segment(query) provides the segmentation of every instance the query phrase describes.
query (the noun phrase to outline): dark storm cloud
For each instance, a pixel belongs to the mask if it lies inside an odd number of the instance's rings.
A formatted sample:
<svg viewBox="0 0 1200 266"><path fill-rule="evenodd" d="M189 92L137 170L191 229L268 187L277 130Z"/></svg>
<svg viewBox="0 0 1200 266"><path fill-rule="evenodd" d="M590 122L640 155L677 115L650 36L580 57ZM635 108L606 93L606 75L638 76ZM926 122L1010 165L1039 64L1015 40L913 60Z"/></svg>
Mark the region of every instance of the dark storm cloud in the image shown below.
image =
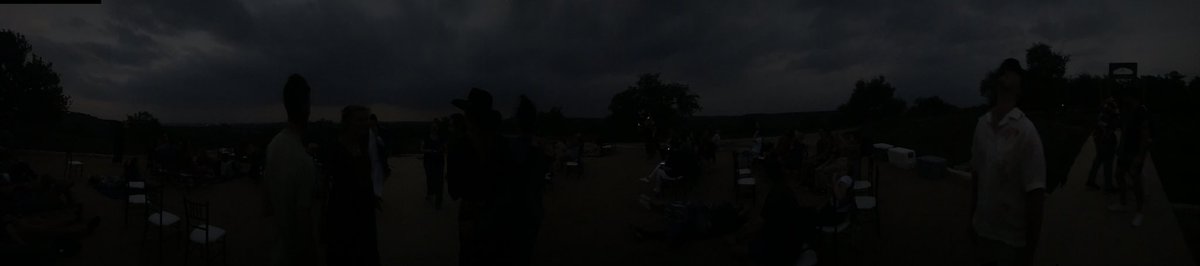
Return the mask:
<svg viewBox="0 0 1200 266"><path fill-rule="evenodd" d="M702 96L705 114L829 110L847 98L855 80L885 74L905 98L939 95L955 104L974 104L981 101L975 89L982 74L1006 57L1022 57L1024 48L1038 41L1084 53L1083 62L1094 64L1120 54L1099 45L1131 32L1121 24L1151 17L1148 11L1197 6L1192 2L1162 3L1137 13L1117 11L1129 4L1104 1L564 1L343 1L168 1L131 2L107 1L93 16L70 16L58 24L101 32L96 39L71 40L33 26L26 34L37 37L36 49L55 61L69 91L80 98L144 108L184 122L249 121L278 121L277 114L232 112L278 105L278 91L288 73L301 73L314 85L315 104L330 108L352 103L383 104L410 114L393 114L398 119L425 119L428 114L452 111L448 100L463 96L469 87L482 87L495 93L498 107L506 112L518 94L528 94L542 106L563 106L568 115L603 116L610 96L636 81L637 73L662 73L664 79L686 83ZM1181 37L1174 42L1198 44L1197 37ZM1179 32L1196 29L1196 24L1172 28ZM1181 71L1198 71L1197 66L1182 65Z"/></svg>

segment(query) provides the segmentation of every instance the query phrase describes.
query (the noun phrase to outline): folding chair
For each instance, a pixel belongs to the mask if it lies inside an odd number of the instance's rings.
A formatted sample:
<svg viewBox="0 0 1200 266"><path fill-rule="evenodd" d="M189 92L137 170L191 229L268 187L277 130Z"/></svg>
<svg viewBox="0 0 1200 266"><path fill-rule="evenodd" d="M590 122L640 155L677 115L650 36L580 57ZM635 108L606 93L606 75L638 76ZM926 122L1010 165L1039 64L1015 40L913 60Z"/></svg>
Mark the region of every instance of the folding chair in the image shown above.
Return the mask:
<svg viewBox="0 0 1200 266"><path fill-rule="evenodd" d="M164 229L169 227L178 234L182 234L182 230L179 216L165 210L163 204L165 202L162 190L158 188L146 190L145 194L147 198L145 205L145 213L149 214L143 227L141 243L142 247L145 248L145 243L150 231L150 226L156 227L158 234L158 262L162 265L163 255L163 240L165 237Z"/></svg>
<svg viewBox="0 0 1200 266"><path fill-rule="evenodd" d="M202 248L205 265L208 265L215 256L221 256L223 264L228 265L227 241L226 230L209 224L209 204L206 202L195 202L185 197L186 228L190 229L187 245L185 248L184 262L185 266L189 261L191 251L196 245ZM220 253L214 256L211 252L212 246L218 244L221 246Z"/></svg>
<svg viewBox="0 0 1200 266"><path fill-rule="evenodd" d="M86 165L81 161L75 160L72 152L67 152L65 159L65 167L63 176L64 180L73 180L73 178L79 176L79 177L84 176L83 170L83 166Z"/></svg>
<svg viewBox="0 0 1200 266"><path fill-rule="evenodd" d="M583 156L582 145L572 151L568 151L567 156L568 159L564 162L565 169L564 177L569 176L572 171L577 172L578 177L582 178L583 174Z"/></svg>
<svg viewBox="0 0 1200 266"><path fill-rule="evenodd" d="M138 206L145 206L147 202L146 188L146 184L144 181L138 182L136 181L132 182L125 179L123 190L125 195L123 225L127 225L131 209L136 210ZM142 208L141 209L146 210L146 208ZM142 214L149 214L147 212Z"/></svg>
<svg viewBox="0 0 1200 266"><path fill-rule="evenodd" d="M735 199L740 200L746 198L751 199L752 204L756 203L757 195L757 179L753 174L751 167L753 160L752 154L744 153L732 152L734 159L735 178L734 179Z"/></svg>

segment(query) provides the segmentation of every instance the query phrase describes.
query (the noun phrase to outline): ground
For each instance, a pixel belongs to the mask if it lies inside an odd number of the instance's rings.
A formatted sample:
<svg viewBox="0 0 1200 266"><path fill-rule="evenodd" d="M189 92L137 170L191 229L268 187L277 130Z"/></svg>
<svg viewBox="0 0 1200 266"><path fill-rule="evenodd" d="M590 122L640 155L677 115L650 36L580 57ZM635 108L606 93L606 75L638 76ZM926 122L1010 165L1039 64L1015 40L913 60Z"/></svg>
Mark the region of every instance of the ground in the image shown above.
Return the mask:
<svg viewBox="0 0 1200 266"><path fill-rule="evenodd" d="M618 144L610 156L586 159L584 176L558 177L545 196L546 214L536 250L535 265L751 265L740 248L730 245L727 239L719 238L672 247L658 241L637 241L627 227L631 224L651 225L659 215L639 207L636 198L650 189L637 179L651 171L654 162L646 159L638 144ZM838 262L843 265L970 265L973 254L969 236L969 182L952 176L936 180L917 177L913 172L884 165L878 184L882 227L878 232L871 226L859 226L851 231L853 245L840 247ZM1102 212L1104 202L1081 191L1081 162L1089 153L1087 145L1076 160L1067 189L1048 198L1045 239L1053 239L1040 251L1039 262L1050 263L1082 264L1116 262L1107 258L1126 258L1129 263L1159 262L1174 265L1194 265L1190 253L1176 236L1181 234L1168 208L1156 207L1141 232L1129 229L1126 217ZM457 248L456 202L448 202L440 212L424 201L424 178L418 156L401 156L390 159L395 174L386 185L383 212L379 217L380 253L385 265L456 265ZM248 179L239 179L191 191L186 196L212 202L212 223L229 230L230 265L266 265L273 231L263 214L260 188ZM76 195L86 206L85 215L98 215L104 219L97 233L84 241L84 247L78 256L61 260L61 265L156 265L158 250L153 239L141 248L142 216L131 214L128 227L122 225L123 206L120 201L106 198L77 178ZM713 201L733 199L731 151L745 148L745 141L731 141L724 146L716 164L710 167L690 198ZM21 158L33 162L36 171L62 177L62 154L25 151ZM89 175L116 175L120 168L103 155L74 156L85 163L84 172ZM181 241L171 238L165 244L163 260L166 265L183 265ZM181 214L183 192L168 188L166 207ZM820 258L829 265L833 256L826 251ZM1112 222L1096 224L1093 216ZM1095 247L1078 251L1073 247ZM1085 199L1063 200L1068 197Z"/></svg>

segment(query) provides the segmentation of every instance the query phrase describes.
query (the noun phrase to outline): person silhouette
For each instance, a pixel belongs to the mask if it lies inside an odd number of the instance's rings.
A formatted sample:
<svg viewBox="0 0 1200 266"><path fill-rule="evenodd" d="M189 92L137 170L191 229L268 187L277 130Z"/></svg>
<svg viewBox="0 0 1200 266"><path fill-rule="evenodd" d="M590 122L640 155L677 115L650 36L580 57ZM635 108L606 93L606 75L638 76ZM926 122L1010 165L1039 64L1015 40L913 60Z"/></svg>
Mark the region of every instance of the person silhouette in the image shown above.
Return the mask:
<svg viewBox="0 0 1200 266"><path fill-rule="evenodd" d="M1042 142L1035 126L1020 108L1016 107L1021 91L1021 79L1024 71L1016 59L1008 58L992 75L1000 83L987 92L991 109L978 119L974 133L971 164L974 171L972 181L973 192L972 215L972 228L982 264L1028 265L1038 242L1041 227L1043 203L1045 198L1047 169Z"/></svg>
<svg viewBox="0 0 1200 266"><path fill-rule="evenodd" d="M437 210L440 210L443 202L443 193L445 158L444 154L446 146L446 141L440 129L439 123L435 120L430 127L430 131L421 144L421 150L423 154L423 166L426 176L426 191L425 200L433 200Z"/></svg>
<svg viewBox="0 0 1200 266"><path fill-rule="evenodd" d="M452 101L453 105L463 110L466 132L454 152L464 153L456 158L458 165L449 165L447 178L455 197L461 197L459 212L460 240L459 265L491 265L496 258L496 251L502 244L497 237L499 226L496 222L496 204L498 181L503 174L507 155L508 141L498 132L502 117L500 113L492 109L492 95L486 91L472 87L467 99L459 99Z"/></svg>
<svg viewBox="0 0 1200 266"><path fill-rule="evenodd" d="M328 150L326 168L331 177L328 214L329 238L327 257L329 265L379 265L379 259L376 224L376 211L378 204L374 191L372 176L372 157L370 149L370 110L364 106L351 105L342 109L342 130L333 147Z"/></svg>
<svg viewBox="0 0 1200 266"><path fill-rule="evenodd" d="M293 74L288 80L283 91L284 106L287 112L287 126L274 137L267 147L264 169L264 185L267 196L266 213L274 218L273 222L278 231L272 252L271 265L305 265L311 263L315 242L312 212L317 170L313 161L313 157L309 154L303 141L310 112L310 89L304 77Z"/></svg>
<svg viewBox="0 0 1200 266"><path fill-rule="evenodd" d="M537 111L532 101L521 95L515 117L517 121L519 134L509 139L509 156L507 156L504 179L499 185L500 189L499 202L496 212L499 236L498 240L502 243L496 253L495 265L530 265L543 215L543 207L544 175L549 168L550 157L536 135L537 129L536 123Z"/></svg>

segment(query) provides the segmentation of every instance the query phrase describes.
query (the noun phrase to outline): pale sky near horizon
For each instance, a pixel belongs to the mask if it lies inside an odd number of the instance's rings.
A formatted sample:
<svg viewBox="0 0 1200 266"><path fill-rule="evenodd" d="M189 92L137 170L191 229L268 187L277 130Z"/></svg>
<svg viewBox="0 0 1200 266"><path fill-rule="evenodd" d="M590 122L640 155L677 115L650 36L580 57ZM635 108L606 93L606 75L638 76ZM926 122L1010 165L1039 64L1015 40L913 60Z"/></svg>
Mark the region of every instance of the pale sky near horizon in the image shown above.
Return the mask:
<svg viewBox="0 0 1200 266"><path fill-rule="evenodd" d="M600 117L608 114L607 105L614 94L633 84L640 73L661 73L663 80L688 84L701 98L702 116L831 110L848 98L856 80L884 74L898 90L898 96L908 100L935 95L961 107L982 102L976 87L985 73L1010 56L1024 61L1024 49L1040 41L1072 57L1067 73L1105 73L1108 62L1139 62L1141 74L1159 75L1175 70L1191 77L1200 73L1200 1L1031 0L1011 1L617 1L580 0L478 1L473 0L253 1L106 1L100 5L0 5L0 27L25 34L37 54L54 64L75 111L115 120L137 111L150 111L166 123L275 122L285 119L279 97L288 74L303 74L313 87L314 117L335 120L341 105L369 104L385 120L424 120L454 112L450 100L463 97L471 86L492 91L499 111L510 114L520 94L528 94L542 109L560 105L567 116Z"/></svg>

